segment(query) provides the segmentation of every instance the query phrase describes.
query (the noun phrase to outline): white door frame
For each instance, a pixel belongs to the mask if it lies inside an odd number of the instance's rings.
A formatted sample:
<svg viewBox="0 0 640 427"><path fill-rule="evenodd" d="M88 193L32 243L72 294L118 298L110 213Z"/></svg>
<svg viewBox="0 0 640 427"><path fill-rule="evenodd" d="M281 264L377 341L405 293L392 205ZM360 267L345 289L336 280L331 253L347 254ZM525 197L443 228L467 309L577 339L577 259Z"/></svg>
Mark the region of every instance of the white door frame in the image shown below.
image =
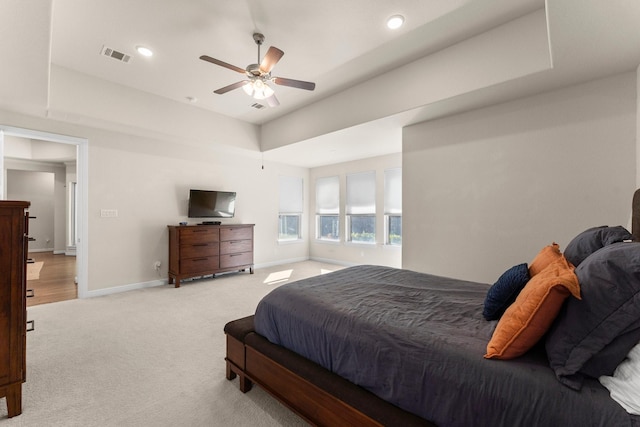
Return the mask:
<svg viewBox="0 0 640 427"><path fill-rule="evenodd" d="M4 135L75 145L77 146L77 184L78 188L77 211L78 236L76 255L78 298L84 298L88 296L88 177L88 139L33 130L29 129L0 125L0 168L4 171ZM5 198L4 192L6 187L5 173L0 176L0 200Z"/></svg>

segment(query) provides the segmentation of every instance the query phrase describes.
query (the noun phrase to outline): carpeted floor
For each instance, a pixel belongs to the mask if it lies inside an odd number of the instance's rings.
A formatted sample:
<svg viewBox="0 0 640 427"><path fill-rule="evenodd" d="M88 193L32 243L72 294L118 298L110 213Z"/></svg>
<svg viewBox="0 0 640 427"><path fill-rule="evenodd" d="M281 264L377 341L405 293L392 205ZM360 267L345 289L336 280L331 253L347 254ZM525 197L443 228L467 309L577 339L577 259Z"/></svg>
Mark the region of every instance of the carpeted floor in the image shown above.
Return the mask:
<svg viewBox="0 0 640 427"><path fill-rule="evenodd" d="M239 392L237 380L225 380L225 339L223 328L225 322L252 314L259 300L274 287L295 280L343 267L309 261L257 270L255 274L237 273L219 276L214 279L185 282L179 289L169 285L100 297L67 301L30 307L27 319L35 321L35 330L27 334L27 381L23 386L23 415L7 419L5 399L0 399L0 427L21 426L155 426L295 426L307 424L256 386L246 395Z"/></svg>

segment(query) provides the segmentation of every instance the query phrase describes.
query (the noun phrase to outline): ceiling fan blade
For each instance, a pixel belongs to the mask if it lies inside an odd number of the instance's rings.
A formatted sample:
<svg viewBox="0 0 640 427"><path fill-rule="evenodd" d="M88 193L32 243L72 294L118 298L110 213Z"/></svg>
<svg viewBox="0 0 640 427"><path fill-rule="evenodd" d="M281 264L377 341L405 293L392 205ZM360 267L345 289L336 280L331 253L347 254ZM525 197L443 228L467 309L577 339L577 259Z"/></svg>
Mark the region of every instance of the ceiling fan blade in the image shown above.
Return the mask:
<svg viewBox="0 0 640 427"><path fill-rule="evenodd" d="M235 83L216 90L215 89L214 93L219 94L224 94L230 91L239 88L250 82L247 80L243 80L245 81L240 81Z"/></svg>
<svg viewBox="0 0 640 427"><path fill-rule="evenodd" d="M271 80L275 83L279 85L287 86L302 89L313 91L315 88L315 83L285 78L279 77L275 77Z"/></svg>
<svg viewBox="0 0 640 427"><path fill-rule="evenodd" d="M269 106L270 107L276 107L280 105L279 101L278 100L275 95L273 95L269 97L265 99L265 100Z"/></svg>
<svg viewBox="0 0 640 427"><path fill-rule="evenodd" d="M264 57L260 65L260 71L265 74L268 74L276 64L282 57L285 53L283 51L275 47L271 46Z"/></svg>
<svg viewBox="0 0 640 427"><path fill-rule="evenodd" d="M245 74L246 72L245 70L236 66L227 63L216 59L206 55L203 55L199 57L202 60L218 65L240 73Z"/></svg>

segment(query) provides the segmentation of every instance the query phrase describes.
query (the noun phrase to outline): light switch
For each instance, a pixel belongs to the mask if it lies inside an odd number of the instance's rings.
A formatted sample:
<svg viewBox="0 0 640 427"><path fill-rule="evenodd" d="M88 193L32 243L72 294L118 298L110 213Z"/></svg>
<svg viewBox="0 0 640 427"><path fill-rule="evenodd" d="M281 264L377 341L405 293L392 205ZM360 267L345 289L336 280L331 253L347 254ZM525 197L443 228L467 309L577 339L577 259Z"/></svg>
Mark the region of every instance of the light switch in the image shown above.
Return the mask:
<svg viewBox="0 0 640 427"><path fill-rule="evenodd" d="M107 217L117 217L118 215L118 210L116 209L101 209L100 214L100 216L104 218Z"/></svg>

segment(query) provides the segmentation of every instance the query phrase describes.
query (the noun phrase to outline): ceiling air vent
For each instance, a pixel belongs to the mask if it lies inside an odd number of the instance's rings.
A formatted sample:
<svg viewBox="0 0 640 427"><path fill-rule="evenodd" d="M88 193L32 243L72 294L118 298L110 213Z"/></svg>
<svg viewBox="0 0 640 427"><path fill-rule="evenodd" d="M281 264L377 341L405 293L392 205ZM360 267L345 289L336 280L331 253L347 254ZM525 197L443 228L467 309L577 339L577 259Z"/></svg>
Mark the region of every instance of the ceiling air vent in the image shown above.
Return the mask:
<svg viewBox="0 0 640 427"><path fill-rule="evenodd" d="M128 63L131 59L131 55L126 54L105 46L102 47L101 54L103 55L112 58L121 62Z"/></svg>
<svg viewBox="0 0 640 427"><path fill-rule="evenodd" d="M261 109L265 108L265 105L259 103L255 103L250 106L256 109Z"/></svg>

